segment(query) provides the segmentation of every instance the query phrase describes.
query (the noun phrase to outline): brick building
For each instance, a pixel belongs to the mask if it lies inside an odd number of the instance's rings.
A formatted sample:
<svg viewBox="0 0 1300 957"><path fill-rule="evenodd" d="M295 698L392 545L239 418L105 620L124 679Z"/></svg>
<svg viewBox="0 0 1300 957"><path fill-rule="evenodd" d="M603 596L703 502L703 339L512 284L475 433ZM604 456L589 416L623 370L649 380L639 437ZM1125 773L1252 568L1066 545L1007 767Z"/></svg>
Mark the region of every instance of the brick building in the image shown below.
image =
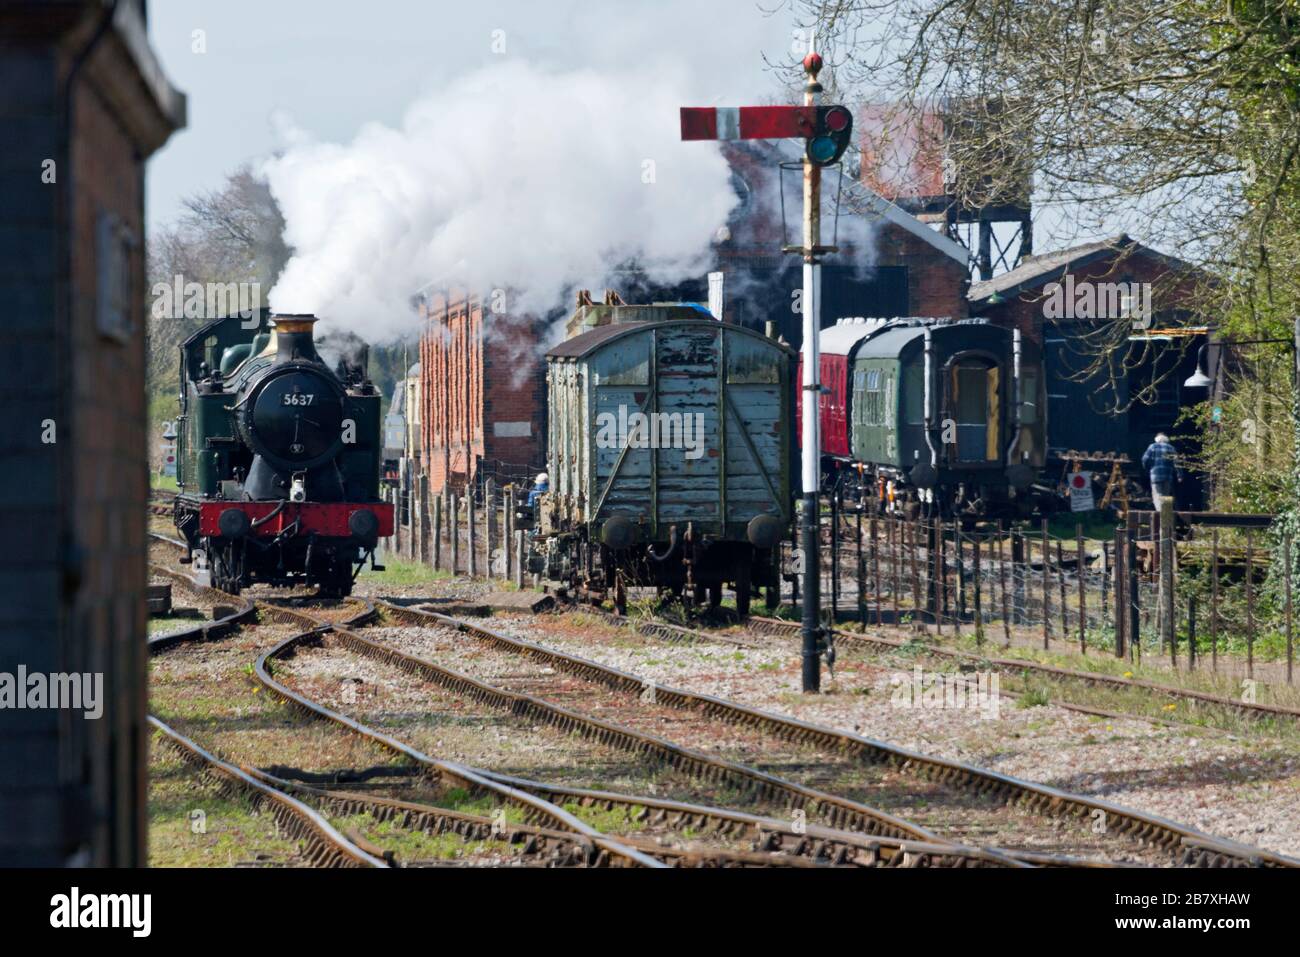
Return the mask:
<svg viewBox="0 0 1300 957"><path fill-rule="evenodd" d="M430 490L438 494L449 484L455 489L480 478L484 470L500 479L523 479L544 461L545 393L543 351L546 324L531 317L512 316L504 310L509 294L488 289L481 294L429 292L422 296L419 308L425 324L420 343L420 466L428 477Z"/></svg>
<svg viewBox="0 0 1300 957"><path fill-rule="evenodd" d="M1184 406L1205 399L1204 391L1184 397L1184 382L1195 369L1197 349L1205 340L1204 334L1187 328L1194 301L1205 290L1206 276L1186 263L1122 235L1025 258L1016 268L970 287L970 312L1019 331L1043 347L1048 397L1049 457L1071 450L1120 454L1136 460L1158 430L1172 434ZM1129 326L1125 356L1112 355L1108 371L1088 372L1098 345L1085 334L1118 317ZM1189 487L1180 500L1198 493Z"/></svg>
<svg viewBox="0 0 1300 957"><path fill-rule="evenodd" d="M102 673L104 714L94 721L71 709L0 710L0 865L137 865L145 862L147 744L145 634L147 455L145 386L144 163L185 121L185 98L170 86L148 45L143 0L49 0L43 3L0 3L0 271L5 320L0 329L4 414L0 430L0 536L9 544L0 557L0 674Z"/></svg>
<svg viewBox="0 0 1300 957"><path fill-rule="evenodd" d="M508 293L499 290L468 294L425 289L419 299L425 326L420 351L424 427L421 463L434 495L490 474L500 479L521 478L544 465L546 416L544 353L556 315L539 318L510 315ZM970 259L965 248L847 176L827 172L824 189L828 198L840 193L842 251L825 259L822 282L822 324L828 326L846 315L897 316L924 315L966 317ZM714 243L714 270L724 274L724 320L760 329L773 322L778 335L798 349L802 334L797 294L803 288L800 258L783 253L778 164L797 161L799 154L789 144L733 143L725 148L739 205ZM635 272L617 272L591 280L614 288L626 302L680 301L705 302L708 296L706 276L668 288L652 285ZM800 204L798 185L786 184L787 213L797 234ZM828 233L832 227L829 211L824 221Z"/></svg>

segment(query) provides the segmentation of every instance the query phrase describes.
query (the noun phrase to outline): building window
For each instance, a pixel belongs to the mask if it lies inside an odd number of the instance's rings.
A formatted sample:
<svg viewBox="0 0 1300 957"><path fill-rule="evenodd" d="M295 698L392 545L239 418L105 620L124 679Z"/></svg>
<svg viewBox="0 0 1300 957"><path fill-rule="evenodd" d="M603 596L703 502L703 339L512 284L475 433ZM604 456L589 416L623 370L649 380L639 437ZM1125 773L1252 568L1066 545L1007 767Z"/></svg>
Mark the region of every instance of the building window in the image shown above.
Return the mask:
<svg viewBox="0 0 1300 957"><path fill-rule="evenodd" d="M111 213L101 211L96 226L96 318L98 331L104 337L123 344L131 338L134 326L132 303L132 253L136 244L134 235L120 218Z"/></svg>

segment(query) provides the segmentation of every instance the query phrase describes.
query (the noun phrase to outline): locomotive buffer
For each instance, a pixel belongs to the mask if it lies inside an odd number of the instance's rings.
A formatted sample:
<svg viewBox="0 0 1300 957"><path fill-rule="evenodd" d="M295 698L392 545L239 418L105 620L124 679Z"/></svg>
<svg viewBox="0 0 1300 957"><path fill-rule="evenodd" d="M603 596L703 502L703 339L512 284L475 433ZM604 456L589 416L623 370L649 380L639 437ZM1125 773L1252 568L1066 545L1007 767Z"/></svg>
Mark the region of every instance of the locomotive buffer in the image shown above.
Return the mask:
<svg viewBox="0 0 1300 957"><path fill-rule="evenodd" d="M683 140L804 138L807 143L803 160L803 246L785 248L803 257L802 330L802 506L800 510L800 548L803 570L802 645L802 691L819 692L822 627L820 621L819 501L820 437L819 404L820 256L836 249L820 245L821 169L839 160L851 137L852 117L846 107L817 105L822 88L817 78L823 66L823 58L812 49L802 62L806 76L804 105L727 108L681 108L681 131Z"/></svg>

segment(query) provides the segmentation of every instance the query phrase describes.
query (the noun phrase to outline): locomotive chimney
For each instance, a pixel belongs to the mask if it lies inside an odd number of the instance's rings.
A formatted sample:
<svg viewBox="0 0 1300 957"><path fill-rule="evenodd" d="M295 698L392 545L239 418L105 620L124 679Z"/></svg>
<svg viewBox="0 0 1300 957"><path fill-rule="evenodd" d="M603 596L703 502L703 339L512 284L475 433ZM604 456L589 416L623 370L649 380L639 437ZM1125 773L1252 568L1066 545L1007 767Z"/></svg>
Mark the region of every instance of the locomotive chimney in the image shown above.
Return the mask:
<svg viewBox="0 0 1300 957"><path fill-rule="evenodd" d="M313 327L318 318L311 314L278 314L271 317L273 325L273 342L275 354L274 365L294 361L321 361L314 347Z"/></svg>

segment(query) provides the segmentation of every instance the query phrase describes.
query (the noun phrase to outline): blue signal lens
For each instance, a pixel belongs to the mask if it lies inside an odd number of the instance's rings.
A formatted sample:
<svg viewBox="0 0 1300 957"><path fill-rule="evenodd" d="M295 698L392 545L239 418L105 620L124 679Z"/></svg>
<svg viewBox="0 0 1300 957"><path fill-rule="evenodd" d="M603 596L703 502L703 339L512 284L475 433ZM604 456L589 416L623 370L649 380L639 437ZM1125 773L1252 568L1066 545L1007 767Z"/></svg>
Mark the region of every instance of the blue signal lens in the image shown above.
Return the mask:
<svg viewBox="0 0 1300 957"><path fill-rule="evenodd" d="M837 144L834 139L828 136L818 136L811 140L808 147L808 154L814 163L822 164L830 162L837 152Z"/></svg>

